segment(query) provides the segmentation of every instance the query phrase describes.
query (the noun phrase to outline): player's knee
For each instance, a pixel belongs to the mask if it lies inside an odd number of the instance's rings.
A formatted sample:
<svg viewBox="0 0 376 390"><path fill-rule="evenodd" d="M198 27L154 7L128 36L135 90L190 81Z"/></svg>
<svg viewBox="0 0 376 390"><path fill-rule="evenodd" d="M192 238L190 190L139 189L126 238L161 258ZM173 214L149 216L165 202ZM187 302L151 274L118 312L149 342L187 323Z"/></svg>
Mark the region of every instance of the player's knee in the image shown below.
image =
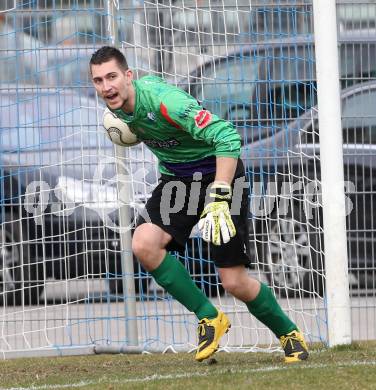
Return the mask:
<svg viewBox="0 0 376 390"><path fill-rule="evenodd" d="M239 283L235 278L229 277L223 277L222 280L222 285L224 289L228 292L234 296L239 288Z"/></svg>
<svg viewBox="0 0 376 390"><path fill-rule="evenodd" d="M257 280L249 276L244 266L237 266L229 268L219 268L219 273L222 283L224 289L232 295L244 302L248 302L254 300L257 296L259 292L260 288L260 282Z"/></svg>
<svg viewBox="0 0 376 390"><path fill-rule="evenodd" d="M244 280L245 276L243 270L244 267L238 266L240 267L226 268L220 268L219 271L220 276L223 288L228 292L233 295L237 296L237 292L243 288Z"/></svg>
<svg viewBox="0 0 376 390"><path fill-rule="evenodd" d="M132 240L132 250L135 256L141 261L150 257L150 252L152 251L151 244L145 236L141 234L137 234L137 228L136 230Z"/></svg>
<svg viewBox="0 0 376 390"><path fill-rule="evenodd" d="M158 260L159 256L160 257L158 252L164 247L161 241L161 235L158 228L157 230L153 225L143 224L136 228L133 236L132 243L132 250L136 257L140 260L143 265L148 265L153 266L153 262Z"/></svg>

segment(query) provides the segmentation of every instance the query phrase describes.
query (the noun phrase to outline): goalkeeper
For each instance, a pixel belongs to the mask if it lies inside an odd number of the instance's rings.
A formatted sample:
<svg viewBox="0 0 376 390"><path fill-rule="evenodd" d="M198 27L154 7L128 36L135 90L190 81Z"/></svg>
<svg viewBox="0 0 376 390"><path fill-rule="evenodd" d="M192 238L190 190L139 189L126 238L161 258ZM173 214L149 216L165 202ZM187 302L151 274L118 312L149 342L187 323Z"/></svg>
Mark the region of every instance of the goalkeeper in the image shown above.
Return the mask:
<svg viewBox="0 0 376 390"><path fill-rule="evenodd" d="M210 242L211 257L217 268L224 289L245 303L250 313L269 328L279 338L285 353L285 362L293 362L308 359L307 345L297 327L282 310L269 287L248 275L246 268L251 262L247 251L248 235L248 189L243 185L239 194L235 198L236 183L244 182L244 168L240 158L240 136L231 124L201 107L193 97L155 76L146 76L135 81L123 54L114 47L104 46L92 55L90 62L91 77L97 93L105 102L108 108L127 124L158 158L161 178L146 205L149 221L140 217L133 236L132 247L134 254L143 266L168 293L198 317L198 346L195 358L199 361L209 358L218 348L220 339L230 328L230 322L226 314L216 308L195 284L182 263L168 251L183 249L192 229L197 223L205 241ZM182 196L181 188L187 190Z"/></svg>

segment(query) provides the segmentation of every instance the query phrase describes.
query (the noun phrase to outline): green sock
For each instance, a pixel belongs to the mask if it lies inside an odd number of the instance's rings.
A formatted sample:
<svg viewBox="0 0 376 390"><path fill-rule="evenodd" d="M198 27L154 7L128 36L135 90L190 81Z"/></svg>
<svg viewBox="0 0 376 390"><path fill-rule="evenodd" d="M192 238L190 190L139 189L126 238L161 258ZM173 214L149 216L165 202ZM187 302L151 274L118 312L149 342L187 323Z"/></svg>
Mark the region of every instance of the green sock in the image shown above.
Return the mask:
<svg viewBox="0 0 376 390"><path fill-rule="evenodd" d="M253 301L246 303L249 312L270 329L278 338L294 330L298 330L297 326L291 321L283 311L269 287L262 283L261 284L261 288L259 293Z"/></svg>
<svg viewBox="0 0 376 390"><path fill-rule="evenodd" d="M182 304L190 311L195 313L199 320L206 318L211 319L217 317L218 313L217 309L215 307L193 281L188 272L177 258L167 253L161 264L153 271L150 272L158 284L164 288L169 294Z"/></svg>

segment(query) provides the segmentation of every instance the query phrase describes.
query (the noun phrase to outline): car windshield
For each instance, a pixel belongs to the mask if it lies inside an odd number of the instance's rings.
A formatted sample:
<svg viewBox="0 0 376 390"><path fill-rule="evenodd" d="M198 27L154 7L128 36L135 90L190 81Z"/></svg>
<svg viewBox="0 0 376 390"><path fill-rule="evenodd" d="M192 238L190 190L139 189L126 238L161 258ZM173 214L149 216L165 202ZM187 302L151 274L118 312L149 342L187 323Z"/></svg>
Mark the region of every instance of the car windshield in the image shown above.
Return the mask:
<svg viewBox="0 0 376 390"><path fill-rule="evenodd" d="M268 136L271 128L275 131L289 125L289 122L299 117L316 104L316 79L314 57L314 42L294 43L268 44L239 52L203 66L201 72L191 78L191 92L203 105L207 109L221 117L232 121L242 135L244 142L255 141ZM346 41L341 41L340 50L340 71L342 88L372 79L376 73L376 43L351 40L348 36ZM368 136L373 143L373 136L370 132ZM363 131L361 136L365 139L366 135Z"/></svg>
<svg viewBox="0 0 376 390"><path fill-rule="evenodd" d="M82 15L78 18L65 16L56 19L54 26L49 32L49 40L43 40L39 39L25 31L32 31L31 27L27 30L23 30L12 25L10 20L2 19L0 14L0 65L1 69L0 76L0 84L7 84L13 86L20 84L24 85L55 86L67 88L78 87L85 88L85 96L94 95L95 91L91 84L88 65L90 58L94 51L105 43L103 32L104 17L89 15ZM149 64L136 57L134 49L129 47L124 49L124 53L131 68L136 70L138 76L145 74L150 68ZM38 37L44 35L38 33Z"/></svg>
<svg viewBox="0 0 376 390"><path fill-rule="evenodd" d="M256 84L249 82L245 85L245 81L256 80L258 73L259 61L257 58L249 56L235 57L229 57L217 64L214 63L204 67L202 71L202 77L195 85L193 81L192 93L202 104L207 109L221 117L227 119L232 119L249 117L249 98L252 94Z"/></svg>
<svg viewBox="0 0 376 390"><path fill-rule="evenodd" d="M312 44L298 45L294 44L290 46L272 45L259 49L257 48L239 53L203 67L200 78L191 78L191 93L200 101L204 107L221 117L230 120L238 129L245 143L262 139L270 135L271 129L273 133L287 124L290 119L298 117L316 103L315 81Z"/></svg>

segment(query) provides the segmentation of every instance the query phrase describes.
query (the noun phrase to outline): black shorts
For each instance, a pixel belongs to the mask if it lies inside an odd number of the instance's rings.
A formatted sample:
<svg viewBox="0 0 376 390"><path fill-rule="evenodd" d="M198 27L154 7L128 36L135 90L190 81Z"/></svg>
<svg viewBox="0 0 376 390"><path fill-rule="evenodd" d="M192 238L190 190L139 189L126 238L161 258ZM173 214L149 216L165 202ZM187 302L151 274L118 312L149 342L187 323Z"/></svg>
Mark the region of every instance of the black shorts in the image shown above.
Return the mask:
<svg viewBox="0 0 376 390"><path fill-rule="evenodd" d="M166 249L170 251L178 251L184 248L193 228L197 223L205 204L207 188L214 180L215 173L202 176L201 181L196 177L178 178L174 176L162 175L158 184L152 193L151 197L146 204L144 215L140 215L137 221L137 226L149 221L158 226L171 235L172 239ZM250 261L248 250L249 246L248 219L249 201L248 197L249 193L248 183L245 177L243 164L239 158L233 184L233 198L230 206L232 218L236 229L236 234L228 243L217 246L210 244L210 256L217 267L230 267L238 265L249 265Z"/></svg>

